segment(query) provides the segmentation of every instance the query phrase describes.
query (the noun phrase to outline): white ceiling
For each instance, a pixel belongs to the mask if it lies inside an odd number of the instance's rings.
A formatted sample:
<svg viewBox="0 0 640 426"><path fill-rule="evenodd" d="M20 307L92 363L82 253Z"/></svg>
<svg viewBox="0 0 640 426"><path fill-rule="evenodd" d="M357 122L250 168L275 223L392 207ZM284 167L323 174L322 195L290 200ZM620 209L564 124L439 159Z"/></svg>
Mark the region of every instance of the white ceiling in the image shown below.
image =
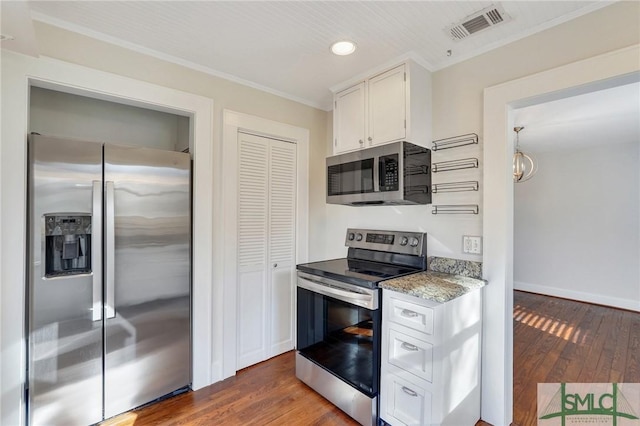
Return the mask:
<svg viewBox="0 0 640 426"><path fill-rule="evenodd" d="M514 125L526 127L520 132L520 147L525 152L543 152L576 149L599 145L607 145L636 142L640 142L640 82L618 86L518 109L514 111Z"/></svg>
<svg viewBox="0 0 640 426"><path fill-rule="evenodd" d="M29 1L32 18L75 31L239 82L326 110L331 109L331 87L402 58L412 57L430 70L434 71L611 4L602 1L382 1L73 1ZM511 19L459 41L452 40L443 29L493 4L500 4ZM345 38L357 42L358 50L349 57L336 57L329 52L330 43Z"/></svg>

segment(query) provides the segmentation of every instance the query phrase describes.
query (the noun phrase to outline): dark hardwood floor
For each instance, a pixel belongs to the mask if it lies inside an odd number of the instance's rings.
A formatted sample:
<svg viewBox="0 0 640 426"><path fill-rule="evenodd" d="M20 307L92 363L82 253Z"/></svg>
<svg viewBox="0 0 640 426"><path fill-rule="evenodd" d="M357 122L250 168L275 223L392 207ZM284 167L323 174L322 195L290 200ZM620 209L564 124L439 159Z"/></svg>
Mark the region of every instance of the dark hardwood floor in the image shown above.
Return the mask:
<svg viewBox="0 0 640 426"><path fill-rule="evenodd" d="M640 382L640 314L621 310L521 292L514 292L514 426L536 425L537 383L574 382ZM294 369L294 353L290 352L238 372L236 376L195 392L186 393L156 404L133 411L104 422L103 426L190 425L331 425L340 426L357 425L352 419L295 378ZM475 426L491 426L481 421Z"/></svg>
<svg viewBox="0 0 640 426"><path fill-rule="evenodd" d="M239 371L235 376L200 390L183 394L153 405L145 407L103 422L103 425L115 426L178 425L324 425L358 425L351 418L298 380L295 376L294 351L292 351Z"/></svg>
<svg viewBox="0 0 640 426"><path fill-rule="evenodd" d="M517 291L514 295L514 426L529 426L537 424L537 383L581 383L640 382L640 313Z"/></svg>

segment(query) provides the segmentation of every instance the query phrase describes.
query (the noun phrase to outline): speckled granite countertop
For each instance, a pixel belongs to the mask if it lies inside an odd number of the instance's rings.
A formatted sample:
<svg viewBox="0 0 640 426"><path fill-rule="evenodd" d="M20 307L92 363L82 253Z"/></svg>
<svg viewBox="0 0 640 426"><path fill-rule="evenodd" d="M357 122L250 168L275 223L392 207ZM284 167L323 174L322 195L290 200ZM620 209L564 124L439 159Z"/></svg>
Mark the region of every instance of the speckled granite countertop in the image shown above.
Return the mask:
<svg viewBox="0 0 640 426"><path fill-rule="evenodd" d="M469 292L482 287L488 283L484 280L468 276L466 274L480 276L481 274L481 264L478 262L472 262L449 259L445 259L447 265L453 270L450 272L457 272L465 275L429 270L385 281L379 282L379 287L442 303L448 302ZM441 264L442 258L430 258L430 265L434 266ZM473 273L469 274L469 266L473 266ZM468 265L470 264L480 264L478 265ZM455 263L455 267L451 267Z"/></svg>

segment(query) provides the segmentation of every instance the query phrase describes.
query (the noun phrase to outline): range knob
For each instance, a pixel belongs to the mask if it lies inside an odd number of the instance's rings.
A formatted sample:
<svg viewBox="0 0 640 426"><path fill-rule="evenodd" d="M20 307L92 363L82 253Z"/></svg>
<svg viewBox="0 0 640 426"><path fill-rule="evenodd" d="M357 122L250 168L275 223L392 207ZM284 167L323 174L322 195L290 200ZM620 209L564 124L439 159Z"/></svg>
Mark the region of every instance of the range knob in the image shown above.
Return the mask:
<svg viewBox="0 0 640 426"><path fill-rule="evenodd" d="M412 236L409 243L411 247L416 247L418 245L419 241L417 238L413 237Z"/></svg>
<svg viewBox="0 0 640 426"><path fill-rule="evenodd" d="M356 241L361 241L363 237L362 235L363 234L357 233L355 237L356 239Z"/></svg>
<svg viewBox="0 0 640 426"><path fill-rule="evenodd" d="M353 241L355 238L355 234L350 232L349 234L348 232L348 239L349 241Z"/></svg>
<svg viewBox="0 0 640 426"><path fill-rule="evenodd" d="M402 246L406 246L408 243L408 238L405 236L404 235L401 239L400 244Z"/></svg>

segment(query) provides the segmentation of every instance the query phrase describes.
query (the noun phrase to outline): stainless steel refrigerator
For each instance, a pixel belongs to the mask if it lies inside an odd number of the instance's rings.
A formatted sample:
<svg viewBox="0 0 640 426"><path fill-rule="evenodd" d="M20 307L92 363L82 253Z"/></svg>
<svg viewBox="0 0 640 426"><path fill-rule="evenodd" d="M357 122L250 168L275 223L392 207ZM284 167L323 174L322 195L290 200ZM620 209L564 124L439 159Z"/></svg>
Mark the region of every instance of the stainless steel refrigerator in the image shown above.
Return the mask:
<svg viewBox="0 0 640 426"><path fill-rule="evenodd" d="M28 146L29 170L28 180L29 200L27 313L28 363L27 413L30 425L90 425L174 392L187 389L191 381L190 294L191 256L190 157L184 153L48 137L32 134Z"/></svg>

